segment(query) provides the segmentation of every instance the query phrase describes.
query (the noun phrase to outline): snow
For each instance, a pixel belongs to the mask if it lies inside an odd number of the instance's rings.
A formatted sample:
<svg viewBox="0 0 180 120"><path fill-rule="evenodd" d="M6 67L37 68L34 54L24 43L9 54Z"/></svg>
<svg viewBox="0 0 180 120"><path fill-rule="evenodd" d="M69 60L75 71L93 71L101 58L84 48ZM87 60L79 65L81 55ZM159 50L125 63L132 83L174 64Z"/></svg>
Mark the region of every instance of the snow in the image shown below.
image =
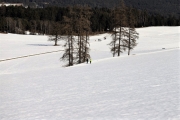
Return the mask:
<svg viewBox="0 0 180 120"><path fill-rule="evenodd" d="M180 27L149 27L147 28L138 28L137 30L140 34L140 38L138 41L138 45L132 52L130 56L127 56L127 53L122 54L121 57L113 57L109 50L109 46L107 45L110 41L111 37L108 33L92 36L90 38L90 46L91 50L92 64L85 64L85 63L66 68L62 67L64 63L59 60L63 52L62 51L22 58L5 61L0 62L0 119L3 120L69 120L92 120L165 120L180 120L180 80L180 51L179 47L180 43ZM0 60L32 54L42 53L51 51L62 50L62 46L53 46L52 42L47 41L47 36L18 35L10 34L0 34ZM103 40L98 42L97 39L101 39ZM104 36L106 36L106 40L104 40Z"/></svg>
<svg viewBox="0 0 180 120"><path fill-rule="evenodd" d="M52 46L55 44L53 43L48 41L48 36L44 36L30 35L26 35L8 34L0 34L0 53L1 53L0 58L1 60L11 58L23 56L28 55L34 54L47 52L52 51L60 50L60 48L56 46Z"/></svg>

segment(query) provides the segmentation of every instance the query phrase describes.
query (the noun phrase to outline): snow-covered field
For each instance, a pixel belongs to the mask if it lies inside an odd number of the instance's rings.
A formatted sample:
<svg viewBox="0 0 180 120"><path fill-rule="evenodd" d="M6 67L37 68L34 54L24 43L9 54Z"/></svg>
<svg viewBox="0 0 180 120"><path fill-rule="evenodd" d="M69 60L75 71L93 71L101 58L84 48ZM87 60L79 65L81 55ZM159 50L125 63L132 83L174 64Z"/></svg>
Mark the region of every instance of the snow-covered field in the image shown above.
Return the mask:
<svg viewBox="0 0 180 120"><path fill-rule="evenodd" d="M34 56L4 61L0 61L0 120L180 120L180 42L180 27L150 27L146 28L137 28L141 38L138 41L138 46L132 51L131 56L127 56L127 53L122 54L121 57L117 57L113 58L108 45L111 39L110 34L103 34L90 37L90 46L91 50L92 64L82 64L67 68L61 67L64 63L59 60L63 52L62 51ZM0 34L0 60L41 53L53 51L62 50L62 46L53 46L54 43L47 41L47 36L16 35L12 34ZM99 43L97 39L102 39ZM107 37L106 41L102 38Z"/></svg>

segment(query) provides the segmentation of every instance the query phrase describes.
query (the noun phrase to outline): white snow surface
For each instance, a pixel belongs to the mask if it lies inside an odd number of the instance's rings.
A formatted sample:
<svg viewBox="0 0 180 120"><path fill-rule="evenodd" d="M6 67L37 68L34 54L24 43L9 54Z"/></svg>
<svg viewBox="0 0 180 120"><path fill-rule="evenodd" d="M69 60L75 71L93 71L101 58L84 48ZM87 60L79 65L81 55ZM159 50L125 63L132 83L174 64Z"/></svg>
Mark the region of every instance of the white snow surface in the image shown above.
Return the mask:
<svg viewBox="0 0 180 120"><path fill-rule="evenodd" d="M93 36L90 37L90 43L92 64L87 64L85 63L66 68L62 67L65 63L59 60L62 55L63 51L33 56L5 61L0 61L0 120L180 120L180 42L180 27L149 27L145 28L138 28L137 30L140 34L137 47L132 51L129 57L126 52L121 55L121 57L112 57L112 55L107 44L110 43L111 35L107 33ZM53 46L54 42L49 42L47 36L26 35L4 34L0 34L0 60L53 51L62 50L61 42L59 42L60 46ZM97 39L101 39L102 41L97 42ZM106 40L103 39L106 35Z"/></svg>

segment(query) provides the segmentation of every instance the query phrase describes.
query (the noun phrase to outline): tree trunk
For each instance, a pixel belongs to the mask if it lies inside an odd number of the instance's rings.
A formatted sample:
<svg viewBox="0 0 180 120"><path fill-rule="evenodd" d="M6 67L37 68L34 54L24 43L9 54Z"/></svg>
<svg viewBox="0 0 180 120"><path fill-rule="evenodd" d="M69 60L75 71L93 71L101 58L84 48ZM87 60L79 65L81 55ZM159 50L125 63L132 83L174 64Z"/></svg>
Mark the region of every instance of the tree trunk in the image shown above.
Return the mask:
<svg viewBox="0 0 180 120"><path fill-rule="evenodd" d="M130 51L131 47L130 49L131 42L131 38L130 27L129 30L129 37L128 50L128 55L130 55Z"/></svg>
<svg viewBox="0 0 180 120"><path fill-rule="evenodd" d="M54 47L55 46L57 46L57 44L58 36L56 32L55 43Z"/></svg>
<svg viewBox="0 0 180 120"><path fill-rule="evenodd" d="M73 36L71 34L71 50L70 48L71 54L71 67L73 64L73 58L74 60L73 55Z"/></svg>
<svg viewBox="0 0 180 120"><path fill-rule="evenodd" d="M68 41L69 53L69 66L71 66L71 51L70 53L71 49L70 45L71 47L70 43L71 39L70 41L68 37Z"/></svg>
<svg viewBox="0 0 180 120"><path fill-rule="evenodd" d="M121 28L120 26L119 35L119 41L118 52L118 56L120 56L120 50L121 52L120 48L121 50L120 44L121 46L121 31L122 33Z"/></svg>
<svg viewBox="0 0 180 120"><path fill-rule="evenodd" d="M79 63L81 63L81 53L82 47L81 49L82 45L81 46L82 42L82 36L80 35L79 48Z"/></svg>
<svg viewBox="0 0 180 120"><path fill-rule="evenodd" d="M87 51L87 42L88 38L87 31L86 32L86 39L85 48L84 61L85 62L86 61Z"/></svg>
<svg viewBox="0 0 180 120"><path fill-rule="evenodd" d="M115 35L114 46L114 50L113 57L115 57L115 52L116 48L115 50L116 45L116 41L117 37L116 32L116 26L115 28Z"/></svg>

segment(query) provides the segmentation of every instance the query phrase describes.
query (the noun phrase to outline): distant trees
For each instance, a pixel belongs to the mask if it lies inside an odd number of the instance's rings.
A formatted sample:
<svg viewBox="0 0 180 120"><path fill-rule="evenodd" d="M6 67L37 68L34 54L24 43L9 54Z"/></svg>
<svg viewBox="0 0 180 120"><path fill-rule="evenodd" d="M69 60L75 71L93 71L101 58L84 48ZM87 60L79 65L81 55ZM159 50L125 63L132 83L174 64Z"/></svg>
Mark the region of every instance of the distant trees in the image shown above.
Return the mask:
<svg viewBox="0 0 180 120"><path fill-rule="evenodd" d="M113 54L113 58L117 53L117 56L120 56L120 52L121 53L127 49L128 49L128 55L129 55L131 50L137 45L136 40L138 38L138 34L135 29L134 24L135 24L135 20L133 15L132 12L132 8L127 8L125 5L123 0L121 0L120 3L120 5L114 9L112 16L113 16L113 27L114 27L112 31L112 40L109 45L111 46L111 51Z"/></svg>
<svg viewBox="0 0 180 120"><path fill-rule="evenodd" d="M119 28L118 33L118 37L117 52L118 56L120 56L120 53L124 52L122 51L126 49L124 39L125 32L126 32L124 27L126 27L127 18L126 17L126 7L123 0L121 0L120 3L120 4L117 8L117 15L116 13L117 21L117 27Z"/></svg>
<svg viewBox="0 0 180 120"><path fill-rule="evenodd" d="M79 64L85 62L86 58L90 58L89 49L89 35L92 34L107 32L112 32L112 40L110 44L112 54L114 55L120 56L122 52L128 50L128 55L130 55L130 51L137 45L136 41L138 38L138 34L135 29L136 27L159 26L165 25L172 26L176 26L180 25L179 19L173 15L165 16L158 14L151 13L145 10L140 10L132 8L125 6L124 2L125 1L121 0L120 5L112 9L106 8L100 8L96 7L92 8L88 6L82 6L78 5L69 7L50 7L33 9L31 8L17 7L9 6L11 7L0 6L0 32L8 32L22 34L27 30L31 32L31 34L45 34L50 36L49 40L54 42L54 46L58 45L58 40L64 40L64 48L65 52L61 58L61 60L68 61L67 66L71 66L75 64Z"/></svg>
<svg viewBox="0 0 180 120"><path fill-rule="evenodd" d="M22 21L21 19L17 19L17 23L15 33L22 34L24 30L23 26Z"/></svg>
<svg viewBox="0 0 180 120"><path fill-rule="evenodd" d="M127 34L126 32L125 37L127 38L126 41L128 42L125 42L129 45L127 46L128 50L128 55L130 55L130 51L137 45L136 40L137 39L139 38L139 35L136 31L134 24L135 24L135 20L134 16L132 12L133 9L132 8L128 8L127 11L127 24L128 28L127 29Z"/></svg>
<svg viewBox="0 0 180 120"><path fill-rule="evenodd" d="M57 42L62 38L61 35L62 35L61 24L57 22L53 22L52 25L51 31L50 34L51 34L49 38L49 41L54 41L55 42L54 46L57 46Z"/></svg>
<svg viewBox="0 0 180 120"><path fill-rule="evenodd" d="M64 66L73 66L75 63L75 56L77 49L75 49L76 47L76 43L75 38L73 34L73 32L70 28L70 30L66 31L67 33L67 37L66 35L64 39L65 41L64 48L64 52L62 58L61 56L61 60L66 61L68 61L68 64Z"/></svg>
<svg viewBox="0 0 180 120"><path fill-rule="evenodd" d="M170 0L172 1L166 0L125 0L126 5L128 6L132 5L135 8L143 10L146 9L150 12L148 13L159 13L164 16L164 15L175 14L175 16L179 16L179 1L177 0ZM107 8L111 8L118 3L118 0L0 0L3 2L7 2L11 3L12 2L16 3L18 2L22 2L26 5L31 5L30 2L34 2L38 4L40 7L55 6L62 7L66 7L71 5L80 4L78 5L83 5L85 4L90 6L94 8L95 7Z"/></svg>
<svg viewBox="0 0 180 120"><path fill-rule="evenodd" d="M113 57L117 54L119 57L120 55L120 53L123 52L123 48L124 48L122 45L123 41L123 37L125 30L124 32L124 27L126 23L125 16L126 18L125 13L125 7L123 2L122 0L118 7L115 7L112 13L113 23L112 38L112 40L110 44L111 48L111 52L113 53Z"/></svg>
<svg viewBox="0 0 180 120"><path fill-rule="evenodd" d="M121 1L118 7L115 8L112 15L113 19L113 25L112 36L113 38L110 44L111 46L111 52L113 52L113 56L115 56L117 53L117 56L120 56L120 52L121 54L125 49L124 45L124 41L123 36L124 38L125 32L126 32L124 27L126 26L126 8L124 4L124 1L122 0Z"/></svg>
<svg viewBox="0 0 180 120"><path fill-rule="evenodd" d="M61 60L66 61L68 61L68 64L64 66L73 66L75 63L75 57L74 57L77 52L76 53L77 49L75 49L76 47L76 40L74 34L75 34L74 31L75 31L74 28L74 14L71 6L70 8L69 6L68 11L69 11L67 15L65 16L63 16L63 23L62 21L63 25L62 26L63 32L66 36L64 38L65 42L64 47L64 53L62 57L61 56Z"/></svg>
<svg viewBox="0 0 180 120"><path fill-rule="evenodd" d="M55 7L39 8L36 9L13 6L6 7L1 5L0 10L0 32L1 32L22 33L28 30L32 32L32 34L37 33L35 32L42 34L50 34L51 30L52 23L55 22L62 22L63 18L63 16L68 14L68 7L61 7L63 8ZM137 27L158 26L178 26L180 25L179 18L173 15L165 16L158 14L151 13L145 10L140 10L133 8L132 13L134 17L134 26ZM117 9L117 7L112 9L106 8L100 8L94 7L96 8L91 8L91 12L89 22L90 20L90 28L92 33L96 33L105 32L113 29L113 22L112 22L114 18L112 15ZM20 22L21 20L21 25L17 24L19 20ZM74 11L78 13L78 10ZM83 11L85 10L83 7Z"/></svg>
<svg viewBox="0 0 180 120"><path fill-rule="evenodd" d="M89 46L88 48L89 42L89 33L91 32L90 23L91 12L91 8L90 8L87 6L75 6L74 8L76 12L75 23L76 23L75 26L75 30L78 37L78 42L77 40L78 49L77 47L78 51L77 57L78 59L78 63L82 63L85 62L86 59L89 55Z"/></svg>
<svg viewBox="0 0 180 120"><path fill-rule="evenodd" d="M64 48L65 46L65 51L62 57L60 58L63 60L67 60L68 62L69 63L65 66L71 66L74 64L79 64L85 62L86 59L89 55L89 46L88 48L89 42L89 32L91 31L90 24L91 9L88 7L79 6L75 6L73 7L69 7L68 10L68 14L66 14L63 18L63 28L64 33L67 37L63 38L65 39L65 43Z"/></svg>
<svg viewBox="0 0 180 120"><path fill-rule="evenodd" d="M13 25L14 26L13 22L14 23L13 19L10 17L6 17L6 20L7 32L13 32L13 27L14 29Z"/></svg>

